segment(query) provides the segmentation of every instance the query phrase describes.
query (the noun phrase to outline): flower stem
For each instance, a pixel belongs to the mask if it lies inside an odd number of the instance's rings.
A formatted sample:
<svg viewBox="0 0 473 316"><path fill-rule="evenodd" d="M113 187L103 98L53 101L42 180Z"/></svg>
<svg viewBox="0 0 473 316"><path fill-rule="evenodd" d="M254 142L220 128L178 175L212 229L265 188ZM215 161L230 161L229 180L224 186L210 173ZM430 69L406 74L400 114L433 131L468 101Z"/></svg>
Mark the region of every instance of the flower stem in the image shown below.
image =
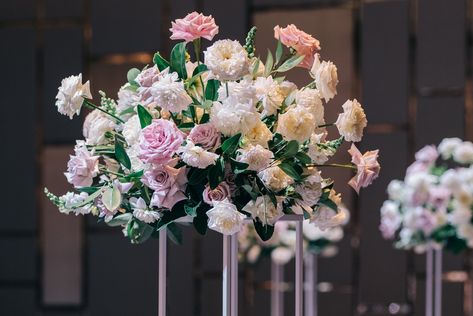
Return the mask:
<svg viewBox="0 0 473 316"><path fill-rule="evenodd" d="M345 168L357 170L357 168L355 165L349 164L341 164L334 163L330 164L326 164L322 165L316 164L311 164L305 165L308 167L334 167Z"/></svg>
<svg viewBox="0 0 473 316"><path fill-rule="evenodd" d="M200 66L200 55L201 43L201 39L199 38L193 41L194 50L198 66L199 64Z"/></svg>
<svg viewBox="0 0 473 316"><path fill-rule="evenodd" d="M84 99L84 101L83 105L91 109L96 109L112 117L116 120L122 123L126 123L123 120L116 116L97 106L92 103L86 99Z"/></svg>
<svg viewBox="0 0 473 316"><path fill-rule="evenodd" d="M325 124L317 126L317 128L320 128L333 126L336 124L334 123L327 123L329 124Z"/></svg>
<svg viewBox="0 0 473 316"><path fill-rule="evenodd" d="M229 91L228 82L225 82L226 93L227 99L229 96Z"/></svg>

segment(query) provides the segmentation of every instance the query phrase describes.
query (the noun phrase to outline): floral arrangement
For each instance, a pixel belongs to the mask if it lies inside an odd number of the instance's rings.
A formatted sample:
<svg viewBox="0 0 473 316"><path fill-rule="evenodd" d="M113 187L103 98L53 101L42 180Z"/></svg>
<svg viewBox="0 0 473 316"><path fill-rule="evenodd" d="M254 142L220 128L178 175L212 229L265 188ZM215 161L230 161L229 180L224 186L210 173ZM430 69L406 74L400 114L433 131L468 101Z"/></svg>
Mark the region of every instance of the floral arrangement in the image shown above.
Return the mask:
<svg viewBox="0 0 473 316"><path fill-rule="evenodd" d="M433 145L426 146L416 153L414 163L408 167L404 181L395 180L390 183L387 190L390 199L385 201L381 209L381 219L380 230L385 238L390 239L397 237L396 246L403 249L413 249L417 252L424 252L427 246L438 247L443 247L454 252L459 252L468 247L473 247L473 143L456 138L445 138L437 147Z"/></svg>
<svg viewBox="0 0 473 316"><path fill-rule="evenodd" d="M261 241L256 232L251 226L244 226L238 235L239 241L239 260L250 265L257 264L264 257L270 257L273 262L283 265L289 262L295 255L294 249L295 249L296 238L295 223L286 221L276 222L273 236L267 241ZM340 208L340 220L339 225L327 228L315 226L308 221L303 221L303 236L304 240L303 247L307 252L317 254L326 257L331 257L337 254L338 250L335 244L342 239L344 235L342 225L346 225L349 220L349 211L342 205Z"/></svg>
<svg viewBox="0 0 473 316"><path fill-rule="evenodd" d="M88 81L83 85L81 75L64 78L58 92L56 104L59 112L72 118L84 107L92 110L85 119L83 128L84 140L78 140L67 166L66 178L78 190L59 197L45 189L47 197L65 214L91 214L111 226L121 226L125 235L134 243L141 243L165 227L177 239L180 233L174 221L185 216L192 217L196 230L204 235L208 228L229 235L241 231L244 218L251 218L258 234L264 241L270 238L277 220L284 214L302 214L317 226L338 225L341 218L339 211L341 203L340 195L333 190L333 181L322 177L320 170L324 167L354 168L356 175L348 182L356 191L369 185L379 174L378 150L361 154L354 144L351 148L352 164L335 164L327 163L344 141L359 142L368 121L361 106L355 99L346 101L336 123L327 124L324 119L324 104L336 96L337 68L332 62L320 60L320 41L291 25L285 28L275 27L276 51L268 52L264 63L257 55L254 43L256 28L251 28L244 45L229 39L215 41L201 54L202 39L212 40L219 30L213 18L194 12L172 23L171 39L178 40L167 59L158 52L154 55L153 64L141 69L129 69L126 83L119 89L117 101L101 92L100 104L93 104ZM295 67L306 68L310 79L306 87L300 88L285 79L284 74ZM327 129L335 125L341 137L329 140ZM194 61L188 51L191 42Z"/></svg>

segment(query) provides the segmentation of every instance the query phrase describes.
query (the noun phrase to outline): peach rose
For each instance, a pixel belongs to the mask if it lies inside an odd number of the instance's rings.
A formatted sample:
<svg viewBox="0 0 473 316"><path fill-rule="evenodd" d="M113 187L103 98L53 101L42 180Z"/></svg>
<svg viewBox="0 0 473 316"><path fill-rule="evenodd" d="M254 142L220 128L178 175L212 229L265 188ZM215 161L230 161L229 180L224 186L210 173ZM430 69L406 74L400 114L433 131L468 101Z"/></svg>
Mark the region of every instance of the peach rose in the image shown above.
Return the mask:
<svg viewBox="0 0 473 316"><path fill-rule="evenodd" d="M320 51L320 42L316 39L303 31L298 29L294 24L289 24L286 28L282 28L278 25L274 27L274 37L279 40L280 40L282 44L295 50L298 53L296 54L305 56L304 60L297 66L309 69L312 67L314 60L314 54Z"/></svg>

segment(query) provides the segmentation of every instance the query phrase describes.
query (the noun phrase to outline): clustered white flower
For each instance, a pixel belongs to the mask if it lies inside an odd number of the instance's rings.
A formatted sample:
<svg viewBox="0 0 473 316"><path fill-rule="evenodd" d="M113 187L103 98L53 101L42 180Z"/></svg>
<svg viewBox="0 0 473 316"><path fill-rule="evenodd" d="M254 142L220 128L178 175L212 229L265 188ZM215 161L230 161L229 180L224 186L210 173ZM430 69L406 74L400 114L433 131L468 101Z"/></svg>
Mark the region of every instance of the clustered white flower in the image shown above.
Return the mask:
<svg viewBox="0 0 473 316"><path fill-rule="evenodd" d="M390 183L387 189L389 200L385 201L381 209L381 219L380 230L385 238L392 239L398 234L396 246L405 249L413 249L418 252L423 252L429 247L445 247L455 252L461 251L466 247L473 247L473 227L472 220L473 194L473 160L468 151L473 147L473 143L457 138L446 138L437 146L426 146L416 154L416 160L408 169L404 181L394 180ZM457 166L451 167L452 162Z"/></svg>

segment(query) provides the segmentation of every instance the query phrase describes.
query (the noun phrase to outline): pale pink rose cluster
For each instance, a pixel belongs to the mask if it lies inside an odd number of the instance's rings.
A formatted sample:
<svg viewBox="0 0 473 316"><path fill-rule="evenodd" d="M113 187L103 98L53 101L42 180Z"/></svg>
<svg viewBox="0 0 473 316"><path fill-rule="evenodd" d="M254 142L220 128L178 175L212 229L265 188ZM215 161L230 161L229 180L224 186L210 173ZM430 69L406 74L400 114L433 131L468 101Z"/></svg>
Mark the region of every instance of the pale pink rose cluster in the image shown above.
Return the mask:
<svg viewBox="0 0 473 316"><path fill-rule="evenodd" d="M215 23L215 19L211 16L206 16L195 11L185 16L183 19L177 19L173 22L170 30L172 34L170 38L173 40L183 40L186 42L190 42L200 38L204 38L208 40L212 40L219 30L219 27Z"/></svg>
<svg viewBox="0 0 473 316"><path fill-rule="evenodd" d="M308 69L312 67L315 58L314 55L321 50L320 42L309 34L308 34L303 31L298 29L294 24L291 24L284 28L283 28L278 25L274 28L274 37L279 40L280 40L282 44L295 50L298 53L296 54L305 56L304 60L298 66Z"/></svg>

